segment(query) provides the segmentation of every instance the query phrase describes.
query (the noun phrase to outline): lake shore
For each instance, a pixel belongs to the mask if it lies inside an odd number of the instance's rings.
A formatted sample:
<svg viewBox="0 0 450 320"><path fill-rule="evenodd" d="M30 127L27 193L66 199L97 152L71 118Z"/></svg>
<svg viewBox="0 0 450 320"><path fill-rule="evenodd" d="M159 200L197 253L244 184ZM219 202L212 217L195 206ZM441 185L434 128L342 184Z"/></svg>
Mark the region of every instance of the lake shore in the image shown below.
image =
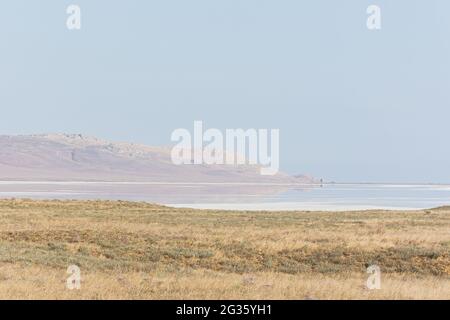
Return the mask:
<svg viewBox="0 0 450 320"><path fill-rule="evenodd" d="M450 185L424 184L300 184L232 183L202 183L140 182L124 181L120 182L80 181L0 181L0 199L17 198L28 198L38 200L58 199L63 200L109 200L142 201L150 203L159 203L167 206L217 210L274 211L333 211L378 210L422 210L450 204Z"/></svg>

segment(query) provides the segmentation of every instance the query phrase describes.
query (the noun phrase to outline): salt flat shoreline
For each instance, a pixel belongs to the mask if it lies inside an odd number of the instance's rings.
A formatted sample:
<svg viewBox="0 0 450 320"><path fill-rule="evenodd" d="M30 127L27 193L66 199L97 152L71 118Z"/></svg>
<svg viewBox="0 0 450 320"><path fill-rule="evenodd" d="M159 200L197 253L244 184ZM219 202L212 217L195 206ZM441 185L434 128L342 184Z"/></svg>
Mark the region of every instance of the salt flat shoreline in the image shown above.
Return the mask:
<svg viewBox="0 0 450 320"><path fill-rule="evenodd" d="M334 211L338 212L364 210L400 210L404 211L421 210L450 205L450 186L441 184L352 184L348 183L314 184L252 183L247 182L241 183L162 182L88 181L10 181L0 180L0 199L19 198L42 200L50 199L69 200L116 200L155 203L178 208L250 211Z"/></svg>
<svg viewBox="0 0 450 320"><path fill-rule="evenodd" d="M219 203L203 204L199 203L191 204L181 204L159 203L145 201L141 201L98 199L50 199L19 197L0 197L0 200L37 201L35 202L43 201L76 202L80 201L95 202L115 202L120 203L122 202L129 203L153 205L176 209L199 210L209 210L233 212L265 212L269 213L286 212L347 212L370 211L390 211L397 212L431 210L437 209L440 207L422 208L413 208L370 206L330 206L322 204L288 203L259 203L247 204Z"/></svg>
<svg viewBox="0 0 450 320"><path fill-rule="evenodd" d="M274 212L274 213L282 211L300 211L335 212L366 211L372 210L395 211L413 211L430 209L434 208L422 208L400 207L376 206L360 206L356 205L350 206L342 205L344 206L333 206L319 203L315 204L301 203L265 203L243 204L216 203L212 204L201 204L198 203L194 204L162 204L169 207L190 209L209 210L240 211L261 211Z"/></svg>

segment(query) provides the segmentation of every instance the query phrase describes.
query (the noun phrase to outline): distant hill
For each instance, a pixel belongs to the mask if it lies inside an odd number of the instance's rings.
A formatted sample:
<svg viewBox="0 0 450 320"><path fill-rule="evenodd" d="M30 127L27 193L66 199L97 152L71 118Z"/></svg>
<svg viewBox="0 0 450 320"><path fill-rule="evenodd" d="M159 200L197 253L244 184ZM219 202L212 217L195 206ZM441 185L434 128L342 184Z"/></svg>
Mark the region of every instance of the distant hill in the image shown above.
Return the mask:
<svg viewBox="0 0 450 320"><path fill-rule="evenodd" d="M313 183L313 179L305 176L293 177L283 173L273 176L260 176L258 166L200 165L185 165L177 166L172 164L169 147L152 147L138 144L119 142L112 142L79 134L47 134L43 135L20 135L14 136L0 135L0 180L28 180L61 181L73 180L78 181L120 181L173 182L235 182L286 183Z"/></svg>

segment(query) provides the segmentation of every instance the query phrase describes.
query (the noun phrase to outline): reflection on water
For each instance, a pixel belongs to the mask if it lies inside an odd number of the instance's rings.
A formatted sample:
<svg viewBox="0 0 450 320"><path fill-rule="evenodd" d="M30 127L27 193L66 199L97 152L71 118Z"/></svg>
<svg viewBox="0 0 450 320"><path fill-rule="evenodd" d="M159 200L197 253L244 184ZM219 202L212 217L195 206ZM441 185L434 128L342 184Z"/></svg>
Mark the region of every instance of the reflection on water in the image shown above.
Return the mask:
<svg viewBox="0 0 450 320"><path fill-rule="evenodd" d="M436 207L450 204L450 186L446 185L343 184L309 185L259 184L184 183L100 182L17 182L1 181L0 186L0 198L65 199L100 199L142 201L185 207L254 210L319 210L384 209L416 209Z"/></svg>

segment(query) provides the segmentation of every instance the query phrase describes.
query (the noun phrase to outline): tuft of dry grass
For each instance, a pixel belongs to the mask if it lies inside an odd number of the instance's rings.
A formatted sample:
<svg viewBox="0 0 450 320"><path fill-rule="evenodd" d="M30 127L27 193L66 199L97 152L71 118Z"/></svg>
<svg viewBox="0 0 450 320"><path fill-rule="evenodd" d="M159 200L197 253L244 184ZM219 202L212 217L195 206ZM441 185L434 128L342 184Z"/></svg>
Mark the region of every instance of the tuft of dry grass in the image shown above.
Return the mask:
<svg viewBox="0 0 450 320"><path fill-rule="evenodd" d="M0 201L0 299L278 299L450 299L450 208L409 212L393 211L317 212L259 212L177 209L144 203L116 201L40 201L11 199ZM367 279L366 268L374 263L381 267L382 274L382 290L367 290L364 285ZM72 291L65 288L66 270L70 264L78 264L82 273L81 290Z"/></svg>

